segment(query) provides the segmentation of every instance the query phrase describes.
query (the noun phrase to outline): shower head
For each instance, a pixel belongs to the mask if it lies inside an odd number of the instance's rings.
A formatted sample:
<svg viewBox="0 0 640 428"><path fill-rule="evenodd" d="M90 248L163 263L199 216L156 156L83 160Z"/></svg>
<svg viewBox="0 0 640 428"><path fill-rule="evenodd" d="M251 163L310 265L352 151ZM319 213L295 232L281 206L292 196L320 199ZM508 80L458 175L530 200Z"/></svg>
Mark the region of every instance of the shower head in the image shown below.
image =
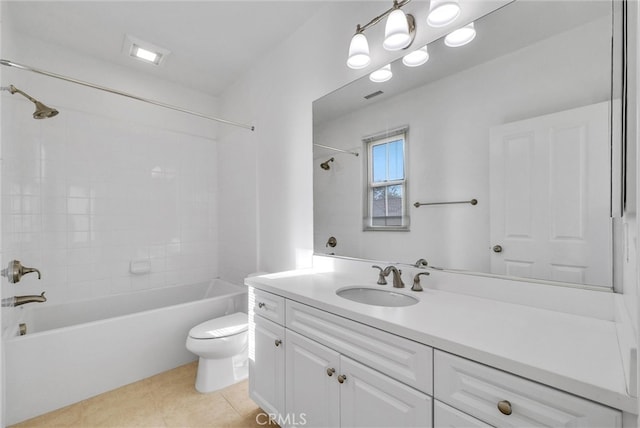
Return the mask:
<svg viewBox="0 0 640 428"><path fill-rule="evenodd" d="M329 170L330 168L329 162L333 162L334 160L334 158L333 157L320 164L320 167L324 170Z"/></svg>
<svg viewBox="0 0 640 428"><path fill-rule="evenodd" d="M18 93L25 97L34 103L36 108L35 112L33 114L33 119L41 119L53 117L59 113L56 109L49 107L12 85L7 88L3 87L2 89L7 90L12 94Z"/></svg>

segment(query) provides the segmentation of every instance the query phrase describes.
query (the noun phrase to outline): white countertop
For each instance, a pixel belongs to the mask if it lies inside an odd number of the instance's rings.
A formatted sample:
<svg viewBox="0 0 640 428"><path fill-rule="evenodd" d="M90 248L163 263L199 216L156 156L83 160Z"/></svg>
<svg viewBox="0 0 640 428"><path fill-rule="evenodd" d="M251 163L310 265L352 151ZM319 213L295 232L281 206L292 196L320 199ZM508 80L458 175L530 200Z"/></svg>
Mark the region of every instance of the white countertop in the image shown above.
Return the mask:
<svg viewBox="0 0 640 428"><path fill-rule="evenodd" d="M473 296L431 289L423 282L424 292L411 292L410 285L403 289L393 289L391 285L380 286L375 283L375 275L371 275L371 281L363 281L355 276L341 273L317 273L310 269L246 278L246 284L380 329L460 356L465 357L630 413L638 414L637 399L628 395L615 322ZM416 305L403 307L383 307L359 303L336 296L336 290L349 285L360 285L383 288L408 294L421 300Z"/></svg>

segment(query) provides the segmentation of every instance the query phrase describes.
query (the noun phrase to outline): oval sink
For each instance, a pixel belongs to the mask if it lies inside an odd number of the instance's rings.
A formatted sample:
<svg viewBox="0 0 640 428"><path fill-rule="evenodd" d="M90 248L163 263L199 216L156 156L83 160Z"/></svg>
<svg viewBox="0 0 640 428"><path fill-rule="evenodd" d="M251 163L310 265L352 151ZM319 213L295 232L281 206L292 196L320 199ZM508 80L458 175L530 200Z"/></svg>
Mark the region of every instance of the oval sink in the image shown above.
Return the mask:
<svg viewBox="0 0 640 428"><path fill-rule="evenodd" d="M420 301L417 298L389 290L356 286L354 287L347 287L336 290L336 294L340 297L357 302L371 305L393 307L398 307L414 305Z"/></svg>

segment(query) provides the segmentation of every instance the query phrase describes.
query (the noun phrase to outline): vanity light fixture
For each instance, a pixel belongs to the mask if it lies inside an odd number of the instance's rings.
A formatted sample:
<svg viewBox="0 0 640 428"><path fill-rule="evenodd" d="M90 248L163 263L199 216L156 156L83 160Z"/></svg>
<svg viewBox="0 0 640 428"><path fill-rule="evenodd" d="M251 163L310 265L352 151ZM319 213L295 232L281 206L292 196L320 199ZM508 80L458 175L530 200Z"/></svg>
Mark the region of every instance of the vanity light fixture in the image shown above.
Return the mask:
<svg viewBox="0 0 640 428"><path fill-rule="evenodd" d="M392 73L390 64L388 64L383 67L371 73L369 77L372 82L379 83L386 82L392 78Z"/></svg>
<svg viewBox="0 0 640 428"><path fill-rule="evenodd" d="M403 64L408 67L416 67L424 64L428 61L429 57L427 46L423 46L423 47L413 51L404 56L402 60Z"/></svg>
<svg viewBox="0 0 640 428"><path fill-rule="evenodd" d="M427 19L428 26L429 25L436 28L447 26L456 20L460 14L461 9L457 0L431 0L429 13Z"/></svg>
<svg viewBox="0 0 640 428"><path fill-rule="evenodd" d="M452 32L446 36L444 42L446 46L453 47L459 47L467 44L473 40L476 36L476 32L473 22Z"/></svg>
<svg viewBox="0 0 640 428"><path fill-rule="evenodd" d="M349 68L356 69L361 69L367 67L371 61L368 43L364 32L370 27L375 25L380 22L386 17L388 17L385 27L385 35L383 46L386 50L395 51L405 49L409 47L415 37L415 20L413 16L405 13L400 9L412 0L394 0L392 7L371 20L366 24L362 26L358 24L354 35L351 40L347 64Z"/></svg>

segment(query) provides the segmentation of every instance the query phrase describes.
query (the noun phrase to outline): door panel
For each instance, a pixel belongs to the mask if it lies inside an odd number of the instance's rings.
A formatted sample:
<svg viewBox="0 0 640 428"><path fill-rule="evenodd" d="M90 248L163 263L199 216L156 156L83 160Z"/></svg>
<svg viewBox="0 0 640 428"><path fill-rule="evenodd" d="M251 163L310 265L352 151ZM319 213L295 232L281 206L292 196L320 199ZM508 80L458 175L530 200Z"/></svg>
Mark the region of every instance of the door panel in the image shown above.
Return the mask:
<svg viewBox="0 0 640 428"><path fill-rule="evenodd" d="M612 248L610 206L610 146L608 127L609 103L606 102L498 126L491 129L491 161L490 186L491 248L499 244L502 248L502 252L492 252L491 265L493 273L558 281L612 286Z"/></svg>
<svg viewBox="0 0 640 428"><path fill-rule="evenodd" d="M292 420L286 425L291 426L294 418L296 423L314 427L335 427L340 426L339 411L340 405L339 384L337 378L340 372L339 354L329 348L287 329L286 334L287 343L286 354L286 402L287 416Z"/></svg>
<svg viewBox="0 0 640 428"><path fill-rule="evenodd" d="M432 401L431 397L346 357L342 356L340 373L346 377L340 388L341 400L341 426L348 427L428 427L432 425Z"/></svg>

